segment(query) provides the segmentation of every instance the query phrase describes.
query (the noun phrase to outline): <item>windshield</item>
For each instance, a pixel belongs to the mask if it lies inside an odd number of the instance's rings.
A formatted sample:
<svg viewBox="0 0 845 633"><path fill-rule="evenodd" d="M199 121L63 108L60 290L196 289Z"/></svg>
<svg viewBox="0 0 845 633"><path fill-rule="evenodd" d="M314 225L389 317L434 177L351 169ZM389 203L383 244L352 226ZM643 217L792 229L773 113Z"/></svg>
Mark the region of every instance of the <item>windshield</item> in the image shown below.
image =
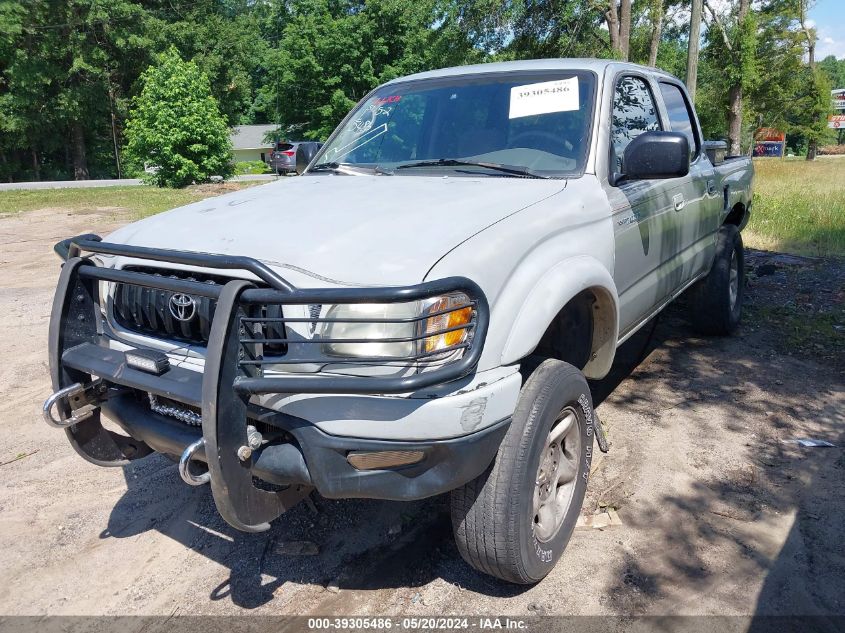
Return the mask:
<svg viewBox="0 0 845 633"><path fill-rule="evenodd" d="M537 73L506 73L412 81L383 86L370 95L345 121L320 154L310 170L320 171L345 167L398 175L421 175L444 171L456 175L565 177L582 174L586 159L595 88L595 76L589 72L558 71Z"/></svg>

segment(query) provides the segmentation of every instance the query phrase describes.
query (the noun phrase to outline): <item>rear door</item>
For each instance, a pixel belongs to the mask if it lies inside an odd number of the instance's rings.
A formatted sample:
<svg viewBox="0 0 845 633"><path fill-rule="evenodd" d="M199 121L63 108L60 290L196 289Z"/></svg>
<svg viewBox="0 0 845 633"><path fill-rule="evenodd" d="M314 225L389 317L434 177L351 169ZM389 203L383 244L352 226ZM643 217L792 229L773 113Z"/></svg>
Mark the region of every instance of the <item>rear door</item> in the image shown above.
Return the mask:
<svg viewBox="0 0 845 633"><path fill-rule="evenodd" d="M680 269L682 283L686 283L709 269L715 250L715 234L719 227L722 204L721 194L718 190L715 170L704 151L700 130L695 115L683 86L677 80L662 79L658 82L669 130L685 134L688 138L690 147L690 170L687 176L678 180L678 191L674 196L680 196L681 208L675 207L679 226Z"/></svg>

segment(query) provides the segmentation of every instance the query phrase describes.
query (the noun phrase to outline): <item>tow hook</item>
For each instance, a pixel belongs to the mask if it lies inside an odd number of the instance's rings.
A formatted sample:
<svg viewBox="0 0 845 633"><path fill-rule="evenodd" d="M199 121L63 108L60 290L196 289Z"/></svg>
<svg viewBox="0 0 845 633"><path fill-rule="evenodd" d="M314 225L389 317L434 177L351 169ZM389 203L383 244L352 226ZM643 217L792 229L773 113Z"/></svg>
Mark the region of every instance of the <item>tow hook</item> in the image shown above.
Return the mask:
<svg viewBox="0 0 845 633"><path fill-rule="evenodd" d="M99 378L86 385L76 383L55 392L45 400L42 410L44 421L53 428L65 429L73 426L91 417L94 412L99 406L99 402L107 392L107 385ZM54 408L59 413L58 405L64 405L65 410L71 410L71 415L63 420L60 415L54 415Z"/></svg>
<svg viewBox="0 0 845 633"><path fill-rule="evenodd" d="M207 471L199 475L194 475L190 470L190 463L195 453L200 449L205 447L205 438L200 438L188 446L183 452L180 458L178 467L180 476L185 483L192 486L199 486L210 482L210 473Z"/></svg>

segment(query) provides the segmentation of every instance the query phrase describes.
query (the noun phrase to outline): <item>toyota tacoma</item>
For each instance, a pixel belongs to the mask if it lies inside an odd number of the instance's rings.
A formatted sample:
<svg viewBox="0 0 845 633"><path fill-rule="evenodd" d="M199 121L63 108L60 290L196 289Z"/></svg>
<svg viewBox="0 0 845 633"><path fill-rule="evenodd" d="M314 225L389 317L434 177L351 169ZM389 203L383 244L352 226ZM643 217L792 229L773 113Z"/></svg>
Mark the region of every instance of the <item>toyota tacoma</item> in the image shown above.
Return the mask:
<svg viewBox="0 0 845 633"><path fill-rule="evenodd" d="M313 490L326 497L413 500L450 492L454 533L461 555L477 570L516 583L536 583L552 570L570 539L585 496L594 446L608 450L586 381L607 375L618 347L684 291L693 323L702 332L726 336L740 321L744 287L741 231L751 212L752 163L745 157L724 157L724 142L706 142L685 87L678 79L656 69L612 61L563 59L498 63L431 71L390 81L365 96L314 155L298 155L299 177L195 203L130 224L103 239L89 233L56 244L63 263L49 326L49 360L54 393L44 403L44 416L86 460L101 466L121 466L157 451L179 462L180 477L190 485L209 485L221 517L241 531L259 531Z"/></svg>

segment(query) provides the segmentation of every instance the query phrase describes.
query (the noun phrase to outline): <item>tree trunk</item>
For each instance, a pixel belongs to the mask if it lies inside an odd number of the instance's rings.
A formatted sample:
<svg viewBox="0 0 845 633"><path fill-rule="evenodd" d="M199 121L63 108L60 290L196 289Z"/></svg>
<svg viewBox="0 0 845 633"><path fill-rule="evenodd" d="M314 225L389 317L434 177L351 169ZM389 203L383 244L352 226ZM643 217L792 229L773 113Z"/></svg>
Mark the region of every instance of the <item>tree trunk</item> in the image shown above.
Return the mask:
<svg viewBox="0 0 845 633"><path fill-rule="evenodd" d="M648 65L652 67L656 66L657 56L662 33L663 11L663 7L662 0L656 0L652 7L653 15L651 16L652 26Z"/></svg>
<svg viewBox="0 0 845 633"><path fill-rule="evenodd" d="M86 152L86 147L84 134L84 130L80 122L76 121L71 125L71 140L73 160L74 176L74 180L85 180L89 179L89 173L87 165Z"/></svg>
<svg viewBox="0 0 845 633"><path fill-rule="evenodd" d="M729 155L740 155L741 151L741 140L743 105L743 92L741 84L737 84L730 87L729 94L729 111L728 115L729 131Z"/></svg>
<svg viewBox="0 0 845 633"><path fill-rule="evenodd" d="M807 41L808 63L809 68L813 70L815 66L815 54L816 34L814 29L808 27L806 17L809 3L803 0L799 1L799 22ZM815 160L817 153L817 139L813 137L808 139L808 150L806 160L810 161Z"/></svg>
<svg viewBox="0 0 845 633"><path fill-rule="evenodd" d="M610 38L611 49L615 52L621 52L619 38L619 21L616 4L616 0L609 0L608 10L605 14Z"/></svg>
<svg viewBox="0 0 845 633"><path fill-rule="evenodd" d="M700 35L700 31L702 12L702 0L692 0L690 23L690 32L688 44L688 53L686 73L686 85L691 99L694 104L697 85L697 70L699 59Z"/></svg>
<svg viewBox="0 0 845 633"><path fill-rule="evenodd" d="M34 175L35 181L40 181L41 179L40 164L37 151L34 147L31 151L32 164Z"/></svg>
<svg viewBox="0 0 845 633"><path fill-rule="evenodd" d="M109 83L109 94L110 104L111 124L114 148L114 154L118 179L122 178L118 141L117 134L116 117L114 109L114 95L112 86Z"/></svg>
<svg viewBox="0 0 845 633"><path fill-rule="evenodd" d="M737 85L732 87L729 94L730 100L729 125L729 136L732 154L737 155L741 154L741 140L743 113L743 86L741 82ZM751 0L740 0L739 8L737 18L738 24L742 24L746 18L750 8Z"/></svg>
<svg viewBox="0 0 845 633"><path fill-rule="evenodd" d="M628 61L630 53L631 12L631 0L621 0L620 11L619 38L619 46L623 61Z"/></svg>

